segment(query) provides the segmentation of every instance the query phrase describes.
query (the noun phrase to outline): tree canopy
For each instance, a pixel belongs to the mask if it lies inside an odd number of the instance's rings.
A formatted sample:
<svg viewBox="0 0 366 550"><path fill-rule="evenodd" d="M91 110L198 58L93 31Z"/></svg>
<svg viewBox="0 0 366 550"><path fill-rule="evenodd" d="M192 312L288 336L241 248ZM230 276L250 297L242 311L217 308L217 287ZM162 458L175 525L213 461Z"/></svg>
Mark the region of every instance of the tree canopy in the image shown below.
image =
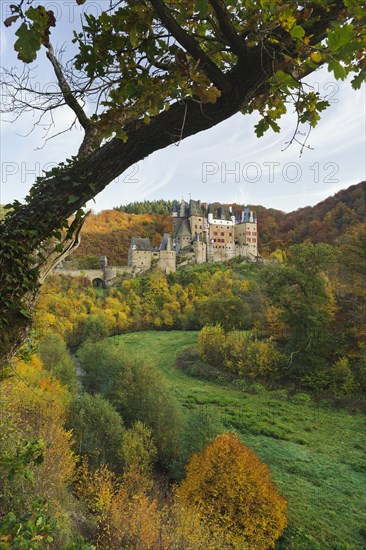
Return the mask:
<svg viewBox="0 0 366 550"><path fill-rule="evenodd" d="M64 65L51 44L52 28L57 24L53 12L41 3L35 7L33 0L20 0L11 5L12 15L5 20L5 26L15 30L16 40L14 46L20 61L28 66L44 51L54 71L58 92L46 95L34 89L41 114L51 113L60 106L69 106L85 133L79 149L71 159L61 159L59 165L37 180L23 203L15 201L0 228L1 247L0 268L2 307L0 316L1 342L5 361L11 357L29 331L31 314L40 283L56 263L75 247L85 215L82 206L130 166L155 151L212 127L238 112L245 114L258 111L261 117L254 130L259 137L270 128L277 133L280 129L278 120L290 107L298 116L293 138L298 141L301 125L315 126L327 104L312 88L305 85L303 78L323 64L339 80L353 74L352 87L359 88L365 77L365 48L364 3L357 0L317 0L297 3L280 0L183 0L179 2L156 0L111 0L99 16L84 15L82 31L75 30L73 42L78 51L72 61ZM26 107L22 92L33 93L30 76L19 77L11 70L5 70L3 80L11 89L9 109L19 116ZM89 0L75 0L79 6Z"/></svg>

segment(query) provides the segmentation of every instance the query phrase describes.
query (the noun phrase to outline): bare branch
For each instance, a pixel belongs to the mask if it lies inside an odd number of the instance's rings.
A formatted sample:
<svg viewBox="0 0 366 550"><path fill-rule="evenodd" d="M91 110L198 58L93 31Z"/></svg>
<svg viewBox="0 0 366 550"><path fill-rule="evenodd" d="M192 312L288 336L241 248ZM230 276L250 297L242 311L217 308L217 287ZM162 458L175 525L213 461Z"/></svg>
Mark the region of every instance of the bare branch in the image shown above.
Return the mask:
<svg viewBox="0 0 366 550"><path fill-rule="evenodd" d="M47 143L53 139L70 131L75 127L77 118L76 120L76 117L69 127L52 135L52 136L47 137L48 134L50 130L50 127L47 131L45 136L44 137L44 142L42 146L40 147L36 147L35 151L36 150L41 150L45 147Z"/></svg>
<svg viewBox="0 0 366 550"><path fill-rule="evenodd" d="M50 61L52 65L66 104L73 110L77 117L82 127L86 130L91 126L91 122L73 94L64 76L61 65L55 56L53 48L50 43L47 47L47 57Z"/></svg>

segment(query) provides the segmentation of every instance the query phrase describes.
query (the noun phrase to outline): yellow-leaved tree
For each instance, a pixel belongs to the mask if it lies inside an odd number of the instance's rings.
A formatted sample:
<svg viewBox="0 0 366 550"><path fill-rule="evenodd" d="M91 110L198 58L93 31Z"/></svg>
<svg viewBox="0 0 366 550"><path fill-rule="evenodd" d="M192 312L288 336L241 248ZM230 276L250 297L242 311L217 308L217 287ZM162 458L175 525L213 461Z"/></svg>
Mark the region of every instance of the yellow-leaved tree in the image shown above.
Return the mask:
<svg viewBox="0 0 366 550"><path fill-rule="evenodd" d="M231 548L239 549L250 548L265 550L274 546L287 524L285 499L281 496L273 482L268 468L249 447L243 444L236 435L226 433L217 437L201 452L193 455L187 467L187 474L177 491L177 497L183 505L195 507L204 517L213 535L224 534Z"/></svg>

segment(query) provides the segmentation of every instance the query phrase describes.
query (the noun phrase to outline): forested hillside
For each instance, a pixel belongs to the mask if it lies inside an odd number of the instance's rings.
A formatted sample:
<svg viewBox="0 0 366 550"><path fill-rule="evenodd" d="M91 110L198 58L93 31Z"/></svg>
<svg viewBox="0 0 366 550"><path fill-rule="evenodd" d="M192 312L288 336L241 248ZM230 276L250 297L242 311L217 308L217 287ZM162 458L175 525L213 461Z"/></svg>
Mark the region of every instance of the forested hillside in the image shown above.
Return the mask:
<svg viewBox="0 0 366 550"><path fill-rule="evenodd" d="M339 192L312 207L301 208L288 214L274 209L267 209L261 206L255 206L258 216L258 226L262 252L271 251L280 246L287 246L309 240L315 243L321 242L332 243L345 232L348 227L364 222L366 218L366 182L364 181Z"/></svg>
<svg viewBox="0 0 366 550"><path fill-rule="evenodd" d="M114 208L114 210L124 212L131 214L166 214L170 215L174 207L178 205L180 201L174 200L169 200L159 199L161 200L148 201L150 200L138 201L134 201L134 202L119 206Z"/></svg>
<svg viewBox="0 0 366 550"><path fill-rule="evenodd" d="M260 253L265 256L277 249L306 241L332 243L345 232L347 228L366 220L366 182L361 182L337 193L313 207L306 207L287 214L279 210L264 207L260 205L250 205L258 213L259 247ZM131 237L149 237L153 245L159 246L163 232L171 232L171 210L175 201L158 200L137 202L117 207L113 210L89 215L82 232L82 241L72 258L88 258L88 263L81 267L97 267L99 255L107 255L110 265L123 265L127 263L128 248ZM242 206L233 204L234 210L241 210Z"/></svg>
<svg viewBox="0 0 366 550"><path fill-rule="evenodd" d="M97 267L99 256L103 255L107 256L110 265L127 265L128 248L132 237L146 237L150 238L152 245L156 246L160 245L162 235L166 232L171 232L171 214L131 214L114 210L109 210L97 214L91 213L85 223L82 233L82 237L80 245L70 259L71 262L77 258L89 259L88 267Z"/></svg>

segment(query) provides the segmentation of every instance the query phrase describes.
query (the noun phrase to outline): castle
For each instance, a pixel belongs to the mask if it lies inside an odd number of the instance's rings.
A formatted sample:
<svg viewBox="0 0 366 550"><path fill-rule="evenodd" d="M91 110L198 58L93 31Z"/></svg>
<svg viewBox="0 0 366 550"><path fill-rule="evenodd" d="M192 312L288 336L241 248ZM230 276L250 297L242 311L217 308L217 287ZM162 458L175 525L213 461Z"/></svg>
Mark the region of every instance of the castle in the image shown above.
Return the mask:
<svg viewBox="0 0 366 550"><path fill-rule="evenodd" d="M159 250L151 246L149 239L132 238L128 256L128 265L136 272L143 272L155 267L167 273L174 272L177 266L209 262L223 262L236 257L240 257L255 261L258 255L257 244L258 240L256 215L248 208L244 209L239 215L234 215L232 207L215 203L209 204L191 200L187 203L182 199L178 208L174 208L172 215L172 235L164 234Z"/></svg>
<svg viewBox="0 0 366 550"><path fill-rule="evenodd" d="M258 256L257 243L258 239L256 215L248 208L244 209L239 215L235 215L231 207L217 203L209 204L191 200L187 203L183 199L178 207L172 211L172 235L165 233L159 248L153 247L148 238L142 238L132 237L128 253L128 265L109 267L106 256L100 256L100 269L74 270L68 270L61 262L57 267L58 271L71 276L83 276L88 278L94 286L107 287L113 286L118 277L134 277L154 268L158 269L167 274L176 271L177 266L181 267L208 262L222 262L235 258L242 258L254 262Z"/></svg>

